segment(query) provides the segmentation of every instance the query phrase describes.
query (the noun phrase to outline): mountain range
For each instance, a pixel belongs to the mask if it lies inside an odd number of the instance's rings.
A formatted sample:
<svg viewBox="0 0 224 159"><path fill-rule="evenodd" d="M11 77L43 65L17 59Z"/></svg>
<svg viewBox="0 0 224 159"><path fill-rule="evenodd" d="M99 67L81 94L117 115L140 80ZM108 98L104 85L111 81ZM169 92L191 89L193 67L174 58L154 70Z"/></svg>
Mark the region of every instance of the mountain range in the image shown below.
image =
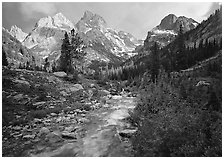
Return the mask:
<svg viewBox="0 0 224 159"><path fill-rule="evenodd" d="M3 28L3 36L8 38L4 39L10 39L18 45L23 47L30 56L28 57L35 57L39 64L43 63L44 59L47 58L52 62L57 62L60 56L62 40L64 37L65 32L68 32L69 37L71 37L71 30L74 29L76 33L80 36L86 46L84 50L87 54L84 61L87 66L91 65L91 61L103 61L109 63L121 63L133 56L138 55L147 54L146 48L151 47L155 41L163 48L173 41L178 34L181 24L184 32L187 32L188 38L192 41L194 39L199 40L204 33L212 34L214 36L220 36L220 25L214 26L214 24L209 24L205 21L200 24L191 18L183 16L178 17L174 14L170 14L164 17L158 25L149 31L144 42L139 40L129 33L122 31L118 31L109 27L104 19L100 16L89 11L85 11L82 17L76 24L67 19L62 13L58 13L52 17L50 16L45 17L36 22L33 29L28 34L23 32L21 29L16 26L12 26L10 32ZM4 43L3 44L4 49L9 52L11 46ZM20 53L20 51L14 49L14 52ZM215 20L220 22L220 18ZM215 27L217 31L212 31ZM203 32L201 34L193 32ZM3 40L7 42L11 40ZM32 62L32 59L28 60Z"/></svg>
<svg viewBox="0 0 224 159"><path fill-rule="evenodd" d="M100 16L89 11L86 11L81 19L75 24L74 24L69 20L61 13L58 13L52 17L48 16L40 19L35 25L31 32L27 35L20 30L12 34L15 38L19 37L20 41L28 48L34 53L38 55L41 59L45 59L47 56L51 60L57 60L60 56L60 52L62 41L65 32L68 32L71 37L70 30L75 29L76 34L77 32L84 42L87 47L83 50L87 53L86 60L87 63L91 63L92 60L96 60L108 62L119 62L123 61L131 56L135 55L135 53L132 53L136 46L137 46L143 43L129 33L122 31L117 31L113 29L108 27L106 21Z"/></svg>

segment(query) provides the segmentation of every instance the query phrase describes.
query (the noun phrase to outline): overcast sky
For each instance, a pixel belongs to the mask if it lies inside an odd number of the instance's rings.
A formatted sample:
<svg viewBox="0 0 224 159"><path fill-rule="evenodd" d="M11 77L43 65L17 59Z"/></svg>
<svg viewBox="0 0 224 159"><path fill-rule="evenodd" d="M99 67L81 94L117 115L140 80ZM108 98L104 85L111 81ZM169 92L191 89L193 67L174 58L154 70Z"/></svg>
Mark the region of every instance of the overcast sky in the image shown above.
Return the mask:
<svg viewBox="0 0 224 159"><path fill-rule="evenodd" d="M99 2L66 2L68 3L60 2L41 3L27 2L16 2L18 3L10 2L2 2L2 24L4 28L10 29L12 25L16 25L21 28L25 32L30 32L34 26L37 21L41 18L49 15L52 16L59 12L63 13L68 19L75 23L83 16L84 11L88 10L101 16L105 19L109 27L113 28L117 30L122 30L130 33L140 39L145 39L147 32L160 23L161 19L167 15L172 13L178 16L182 16L181 15L192 18L199 22L208 17L215 9L219 8L219 3L204 2L194 3L183 3L173 2L175 3L167 2L158 2L160 3L152 2L140 2L142 3L126 2L121 3L119 2L105 2L107 3Z"/></svg>

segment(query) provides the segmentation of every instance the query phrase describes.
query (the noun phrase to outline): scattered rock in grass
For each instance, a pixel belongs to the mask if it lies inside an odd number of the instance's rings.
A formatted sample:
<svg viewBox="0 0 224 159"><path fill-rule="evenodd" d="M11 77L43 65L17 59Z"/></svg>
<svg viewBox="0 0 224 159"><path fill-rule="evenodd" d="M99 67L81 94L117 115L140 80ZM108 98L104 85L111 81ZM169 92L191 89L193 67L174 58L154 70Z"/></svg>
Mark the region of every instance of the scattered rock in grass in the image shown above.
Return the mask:
<svg viewBox="0 0 224 159"><path fill-rule="evenodd" d="M43 134L49 134L50 132L50 130L48 128L44 127L43 126L40 130L38 135L41 136Z"/></svg>
<svg viewBox="0 0 224 159"><path fill-rule="evenodd" d="M41 122L42 124L42 119L36 118L34 118L34 123L40 124Z"/></svg>
<svg viewBox="0 0 224 159"><path fill-rule="evenodd" d="M83 90L84 89L82 85L78 84L76 84L74 85L69 88L70 92L76 92L80 90Z"/></svg>
<svg viewBox="0 0 224 159"><path fill-rule="evenodd" d="M62 94L64 96L68 96L68 95L65 91L61 91L60 94Z"/></svg>
<svg viewBox="0 0 224 159"><path fill-rule="evenodd" d="M15 83L22 84L30 87L30 83L24 80L19 80L18 79L14 80Z"/></svg>
<svg viewBox="0 0 224 159"><path fill-rule="evenodd" d="M63 140L60 136L60 133L59 133L55 131L56 132L52 132L47 135L46 134L46 139L51 143L55 143L59 142Z"/></svg>
<svg viewBox="0 0 224 159"><path fill-rule="evenodd" d="M45 101L41 101L43 102L38 102L33 104L33 106L37 106L42 105L46 103Z"/></svg>
<svg viewBox="0 0 224 159"><path fill-rule="evenodd" d="M34 139L36 135L34 134L30 135L27 135L23 136L23 139Z"/></svg>
<svg viewBox="0 0 224 159"><path fill-rule="evenodd" d="M89 123L91 121L85 118L81 118L77 120L81 123Z"/></svg>
<svg viewBox="0 0 224 159"><path fill-rule="evenodd" d="M101 96L105 96L110 95L110 92L106 90L101 90L98 92Z"/></svg>
<svg viewBox="0 0 224 159"><path fill-rule="evenodd" d="M67 127L63 130L67 132L71 132L75 129L74 128L73 126L68 126L70 127Z"/></svg>
<svg viewBox="0 0 224 159"><path fill-rule="evenodd" d="M68 75L64 72L54 72L53 74L58 77L66 77Z"/></svg>
<svg viewBox="0 0 224 159"><path fill-rule="evenodd" d="M15 126L15 127L12 128L17 131L17 130L21 130L23 128L19 126Z"/></svg>
<svg viewBox="0 0 224 159"><path fill-rule="evenodd" d="M18 101L24 98L24 95L22 94L18 94L13 97L13 98Z"/></svg>
<svg viewBox="0 0 224 159"><path fill-rule="evenodd" d="M129 138L133 135L132 134L136 132L136 129L129 129L131 130L127 129L125 130L124 130L120 132L119 133L120 136L125 138Z"/></svg>
<svg viewBox="0 0 224 159"><path fill-rule="evenodd" d="M57 114L55 113L50 113L51 116L57 116Z"/></svg>
<svg viewBox="0 0 224 159"><path fill-rule="evenodd" d="M63 131L61 135L62 135L62 138L70 140L73 139L77 139L76 134L68 132L69 131Z"/></svg>

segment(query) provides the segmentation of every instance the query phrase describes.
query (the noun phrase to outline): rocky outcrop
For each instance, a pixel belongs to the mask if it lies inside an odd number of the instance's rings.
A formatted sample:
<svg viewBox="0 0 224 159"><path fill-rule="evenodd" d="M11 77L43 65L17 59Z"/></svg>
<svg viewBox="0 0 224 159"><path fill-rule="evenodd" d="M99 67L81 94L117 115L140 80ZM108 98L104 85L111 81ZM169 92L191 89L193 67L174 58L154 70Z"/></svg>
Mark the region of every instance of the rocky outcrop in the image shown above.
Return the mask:
<svg viewBox="0 0 224 159"><path fill-rule="evenodd" d="M15 25L13 26L12 26L10 30L10 34L21 42L25 39L28 34L24 32L19 28Z"/></svg>

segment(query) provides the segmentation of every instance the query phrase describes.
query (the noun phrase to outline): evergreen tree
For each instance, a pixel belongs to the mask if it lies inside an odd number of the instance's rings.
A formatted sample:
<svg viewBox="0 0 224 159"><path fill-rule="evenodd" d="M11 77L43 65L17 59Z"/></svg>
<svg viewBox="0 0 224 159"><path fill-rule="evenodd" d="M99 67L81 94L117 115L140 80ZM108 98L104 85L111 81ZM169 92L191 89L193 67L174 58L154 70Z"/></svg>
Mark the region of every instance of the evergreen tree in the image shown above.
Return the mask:
<svg viewBox="0 0 224 159"><path fill-rule="evenodd" d="M156 82L158 77L160 64L159 55L159 48L157 42L155 42L151 50L152 51L151 56L150 69L151 79L153 82L154 83Z"/></svg>
<svg viewBox="0 0 224 159"><path fill-rule="evenodd" d="M83 64L82 62L86 54L83 50L84 46L84 44L82 40L81 39L77 33L76 35L72 36L71 43L71 50L70 54L69 67L70 65L69 69L71 73L72 72L74 71L73 68L77 68L79 66L81 68L83 68ZM76 71L78 71L77 69Z"/></svg>
<svg viewBox="0 0 224 159"><path fill-rule="evenodd" d="M180 27L178 35L178 49L176 57L176 70L180 70L184 68L186 68L186 59L185 48L184 39L183 32L183 28L181 24Z"/></svg>
<svg viewBox="0 0 224 159"><path fill-rule="evenodd" d="M8 63L5 51L3 47L2 48L2 65L4 66L8 66Z"/></svg>
<svg viewBox="0 0 224 159"><path fill-rule="evenodd" d="M70 45L69 38L67 33L66 31L64 37L63 42L61 47L61 51L60 62L61 62L60 69L65 72L68 72L70 67L71 62L70 61L71 58L70 53Z"/></svg>

